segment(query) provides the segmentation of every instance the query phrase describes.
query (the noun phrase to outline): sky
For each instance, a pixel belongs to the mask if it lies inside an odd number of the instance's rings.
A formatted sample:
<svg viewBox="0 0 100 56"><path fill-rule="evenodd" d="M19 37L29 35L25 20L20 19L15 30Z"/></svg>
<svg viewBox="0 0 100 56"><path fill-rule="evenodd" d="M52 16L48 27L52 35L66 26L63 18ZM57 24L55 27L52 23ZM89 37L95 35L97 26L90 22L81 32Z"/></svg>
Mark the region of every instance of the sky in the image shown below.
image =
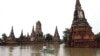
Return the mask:
<svg viewBox="0 0 100 56"><path fill-rule="evenodd" d="M42 30L44 34L44 35L48 33L52 34L53 36L55 31L56 26L58 27L58 31L61 38L63 37L63 32L65 29L66 28L70 28L72 23L74 11L75 10L75 6L76 0L0 0L0 37L2 37L2 34L5 33L6 33L8 37L9 36L11 29L12 25L14 29L14 33L17 38L18 36L19 38L22 28L25 36L27 33L31 34L32 28L34 24L34 30L36 26L36 22L39 20L41 22L42 26ZM84 10L85 14L85 16L88 22L92 28L92 32L93 30L94 34L97 34L99 31L100 33L100 26L99 28L100 20L100 5L99 0L80 0L81 5L83 10Z"/></svg>

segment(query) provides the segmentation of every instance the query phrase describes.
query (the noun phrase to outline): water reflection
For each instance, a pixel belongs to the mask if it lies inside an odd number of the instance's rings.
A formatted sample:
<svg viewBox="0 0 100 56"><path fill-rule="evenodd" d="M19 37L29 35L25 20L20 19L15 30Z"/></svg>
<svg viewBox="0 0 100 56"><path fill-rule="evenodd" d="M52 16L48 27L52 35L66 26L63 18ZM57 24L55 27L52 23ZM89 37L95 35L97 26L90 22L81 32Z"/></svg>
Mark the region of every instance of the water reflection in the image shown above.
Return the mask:
<svg viewBox="0 0 100 56"><path fill-rule="evenodd" d="M0 46L0 56L100 56L100 48L66 48L65 49L64 44L58 45L50 45L51 48L54 48L55 52L54 50L54 54L40 52L41 48L42 50L43 45L41 44L36 44L32 45L28 45L16 46Z"/></svg>

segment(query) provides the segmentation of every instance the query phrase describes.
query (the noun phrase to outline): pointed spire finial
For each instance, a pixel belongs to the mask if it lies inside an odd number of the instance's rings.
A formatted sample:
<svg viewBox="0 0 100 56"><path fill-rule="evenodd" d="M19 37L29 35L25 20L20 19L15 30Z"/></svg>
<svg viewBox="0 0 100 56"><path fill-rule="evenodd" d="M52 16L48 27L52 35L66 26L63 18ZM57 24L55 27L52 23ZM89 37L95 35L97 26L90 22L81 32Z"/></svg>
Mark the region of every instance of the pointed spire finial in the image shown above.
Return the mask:
<svg viewBox="0 0 100 56"><path fill-rule="evenodd" d="M81 7L81 5L79 0L76 0L75 10L76 9L82 8Z"/></svg>
<svg viewBox="0 0 100 56"><path fill-rule="evenodd" d="M54 36L59 36L58 30L56 25L55 33Z"/></svg>
<svg viewBox="0 0 100 56"><path fill-rule="evenodd" d="M76 0L76 6L81 6L80 1L78 0Z"/></svg>
<svg viewBox="0 0 100 56"><path fill-rule="evenodd" d="M32 32L34 32L34 24L33 27Z"/></svg>
<svg viewBox="0 0 100 56"><path fill-rule="evenodd" d="M29 37L29 33L27 33L27 37Z"/></svg>
<svg viewBox="0 0 100 56"><path fill-rule="evenodd" d="M56 31L58 31L57 26L56 27Z"/></svg>
<svg viewBox="0 0 100 56"><path fill-rule="evenodd" d="M13 25L11 31L12 33L13 31Z"/></svg>
<svg viewBox="0 0 100 56"><path fill-rule="evenodd" d="M20 38L23 38L23 28L21 31Z"/></svg>
<svg viewBox="0 0 100 56"><path fill-rule="evenodd" d="M21 31L21 35L23 36L23 28Z"/></svg>

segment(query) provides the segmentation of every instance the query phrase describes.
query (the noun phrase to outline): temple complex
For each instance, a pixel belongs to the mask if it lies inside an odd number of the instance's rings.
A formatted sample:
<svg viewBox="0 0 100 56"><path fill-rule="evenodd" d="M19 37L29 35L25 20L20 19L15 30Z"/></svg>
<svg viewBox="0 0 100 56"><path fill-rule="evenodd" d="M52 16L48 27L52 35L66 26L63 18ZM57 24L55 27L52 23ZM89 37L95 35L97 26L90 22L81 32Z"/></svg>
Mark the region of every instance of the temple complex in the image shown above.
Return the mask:
<svg viewBox="0 0 100 56"><path fill-rule="evenodd" d="M79 0L76 0L76 2L74 14L74 18L71 26L69 39L68 42L68 46L71 47L96 47L96 38L93 32L92 33L92 28L87 21L85 15L84 10L82 8Z"/></svg>
<svg viewBox="0 0 100 56"><path fill-rule="evenodd" d="M92 28L87 21L86 17L85 16L84 10L82 8L79 0L76 0L75 11L74 12L74 16L70 30L70 33L68 38L66 39L68 39L66 43L66 46L71 47L97 47L96 37L95 36L93 32L92 33ZM43 43L44 44L46 42L45 37L43 34L42 29L42 25L40 21L37 21L36 23L36 27L34 31L34 26L33 26L31 34L28 33L27 36L24 36L23 34L23 30L22 30L19 38L15 38L14 32L13 29L13 25L10 33L10 34L5 41L6 44L15 44L19 43L20 44L24 44L29 43L27 44L32 43L37 43L35 44L39 43ZM55 31L53 38L51 36L52 39L50 43L60 43L60 36L59 35L57 25ZM0 44L1 42L3 40L0 40Z"/></svg>

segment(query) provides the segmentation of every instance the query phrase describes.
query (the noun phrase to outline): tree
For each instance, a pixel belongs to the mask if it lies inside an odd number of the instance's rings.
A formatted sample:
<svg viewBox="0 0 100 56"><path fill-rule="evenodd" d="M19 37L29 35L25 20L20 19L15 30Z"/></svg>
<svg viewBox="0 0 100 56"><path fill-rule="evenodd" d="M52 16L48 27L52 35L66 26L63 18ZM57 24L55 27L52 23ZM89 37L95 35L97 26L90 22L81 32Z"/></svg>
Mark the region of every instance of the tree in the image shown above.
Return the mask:
<svg viewBox="0 0 100 56"><path fill-rule="evenodd" d="M49 42L50 41L52 40L53 36L52 35L48 33L47 35L46 33L46 39L45 40Z"/></svg>
<svg viewBox="0 0 100 56"><path fill-rule="evenodd" d="M97 43L100 43L100 32L96 34L96 37Z"/></svg>
<svg viewBox="0 0 100 56"><path fill-rule="evenodd" d="M4 33L2 34L2 38L5 42L7 38L7 35Z"/></svg>
<svg viewBox="0 0 100 56"><path fill-rule="evenodd" d="M70 29L69 28L65 28L65 31L63 31L63 35L64 33L63 38L64 43L65 42L69 39Z"/></svg>

